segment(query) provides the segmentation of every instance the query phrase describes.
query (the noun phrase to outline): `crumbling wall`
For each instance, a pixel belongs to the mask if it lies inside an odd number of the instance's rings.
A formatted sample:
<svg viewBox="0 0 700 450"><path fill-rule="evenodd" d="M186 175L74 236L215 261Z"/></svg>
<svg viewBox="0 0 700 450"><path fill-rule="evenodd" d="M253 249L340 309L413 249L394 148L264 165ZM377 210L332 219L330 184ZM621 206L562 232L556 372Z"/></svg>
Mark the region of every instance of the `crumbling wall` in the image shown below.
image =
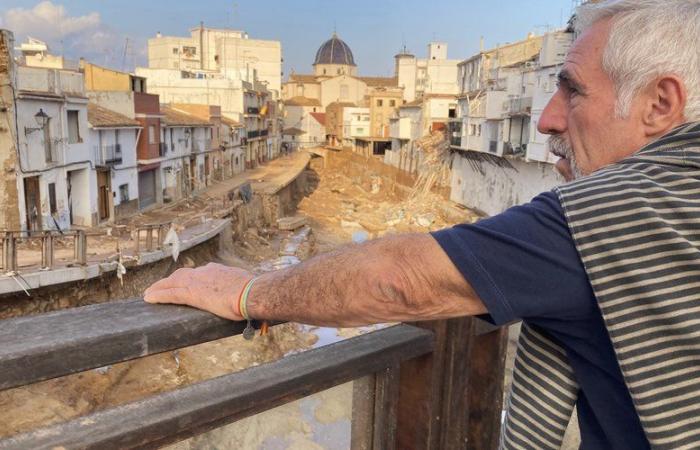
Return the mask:
<svg viewBox="0 0 700 450"><path fill-rule="evenodd" d="M0 30L0 229L19 229L20 225L18 199L17 174L17 135L14 94L15 82L15 73L12 55L14 41L12 33L6 30Z"/></svg>

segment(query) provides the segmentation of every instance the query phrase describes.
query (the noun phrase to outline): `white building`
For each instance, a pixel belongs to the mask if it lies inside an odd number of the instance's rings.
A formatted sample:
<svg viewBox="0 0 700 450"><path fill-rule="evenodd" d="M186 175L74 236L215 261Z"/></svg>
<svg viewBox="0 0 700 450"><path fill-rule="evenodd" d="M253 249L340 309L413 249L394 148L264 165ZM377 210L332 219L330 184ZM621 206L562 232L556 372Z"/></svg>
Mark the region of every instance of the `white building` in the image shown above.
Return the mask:
<svg viewBox="0 0 700 450"><path fill-rule="evenodd" d="M224 176L227 178L245 171L245 149L243 144L245 141L245 127L240 123L222 116L221 144L224 148Z"/></svg>
<svg viewBox="0 0 700 450"><path fill-rule="evenodd" d="M142 130L139 122L126 116L93 103L88 103L89 139L97 181L97 211L99 220L114 220L138 212L139 208L138 193L137 141Z"/></svg>
<svg viewBox="0 0 700 450"><path fill-rule="evenodd" d="M212 125L207 121L197 117L174 109L165 105L160 105L162 114L160 144L162 148L159 160L161 175L164 202L171 202L192 194L202 189L211 183L211 153L219 150L212 148Z"/></svg>
<svg viewBox="0 0 700 450"><path fill-rule="evenodd" d="M251 39L246 32L237 30L208 28L202 25L191 29L189 37L178 37L158 35L148 41L148 49L149 69L164 69L220 73L227 79L251 80L253 71L257 72L259 79L267 84L269 89L281 92L282 54L280 41Z"/></svg>
<svg viewBox="0 0 700 450"><path fill-rule="evenodd" d="M356 149L356 139L366 139L370 137L371 126L370 115L370 108L366 107L345 107L343 113L343 146Z"/></svg>
<svg viewBox="0 0 700 450"><path fill-rule="evenodd" d="M97 182L89 140L87 105L88 101L84 94L82 73L71 70L18 66L17 71L16 100L18 138L19 142L18 191L21 229L38 230L70 229L73 225L84 226L96 225L99 221L97 207Z"/></svg>
<svg viewBox="0 0 700 450"><path fill-rule="evenodd" d="M457 75L457 68L460 61L448 59L448 44L443 42L431 42L428 46L428 53L427 58L418 58L404 50L395 56L395 71L398 78L398 86L403 88L403 98L407 103L428 94L450 94L454 95L458 94Z"/></svg>
<svg viewBox="0 0 700 450"><path fill-rule="evenodd" d="M480 210L490 215L496 214L511 206L529 201L536 195L553 187L562 181L550 164L555 160L547 155L546 137L536 131L538 117L556 89L556 74L572 41L572 35L564 31L557 31L541 37L530 36L525 40L481 53L460 63L459 70L460 96L457 120L452 122L450 132L455 153L452 166L451 201Z"/></svg>

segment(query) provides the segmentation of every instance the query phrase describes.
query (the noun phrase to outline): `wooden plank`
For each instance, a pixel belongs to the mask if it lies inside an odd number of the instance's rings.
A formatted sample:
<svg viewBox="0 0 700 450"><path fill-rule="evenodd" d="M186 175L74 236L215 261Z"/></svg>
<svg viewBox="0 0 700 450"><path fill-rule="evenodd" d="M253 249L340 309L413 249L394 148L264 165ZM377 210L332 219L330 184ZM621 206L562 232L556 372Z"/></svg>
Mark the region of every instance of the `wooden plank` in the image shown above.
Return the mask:
<svg viewBox="0 0 700 450"><path fill-rule="evenodd" d="M500 335L501 331L482 334L487 328L472 318L460 318L437 322L416 323L435 332L435 353L401 364L398 421L398 448L407 450L476 449L489 449L493 442L497 442L500 425L500 414L503 380L503 365L499 363L504 348L493 334Z"/></svg>
<svg viewBox="0 0 700 450"><path fill-rule="evenodd" d="M205 312L182 306L148 304L140 300L129 300L82 307L0 321L0 390L25 385L44 380L149 355L242 333L245 323L227 321Z"/></svg>
<svg viewBox="0 0 700 450"><path fill-rule="evenodd" d="M473 388L469 371L472 361L471 357L474 345L474 338L476 319L466 318L448 320L445 347L445 359L441 378L442 392L440 443L438 449L456 449L477 448L479 447L467 447L470 407L468 394Z"/></svg>
<svg viewBox="0 0 700 450"><path fill-rule="evenodd" d="M394 365L375 375L376 381L374 411L373 450L396 450L397 413L399 390L399 365Z"/></svg>
<svg viewBox="0 0 700 450"><path fill-rule="evenodd" d="M467 428L469 449L497 450L500 434L501 416L503 405L505 360L507 351L508 327L502 327L492 333L475 336L471 350L469 372L469 424Z"/></svg>
<svg viewBox="0 0 700 450"><path fill-rule="evenodd" d="M402 361L430 352L433 346L432 333L406 325L398 325L306 352L286 357L280 360L195 384L184 388L158 395L56 425L0 440L0 450L10 450L31 448L37 450L60 447L93 449L116 448L124 449L155 448L196 435L263 411L398 364Z"/></svg>
<svg viewBox="0 0 700 450"><path fill-rule="evenodd" d="M439 430L441 391L439 378L444 364L447 321L431 321L429 322L417 322L412 325L432 331L434 335L435 345L433 353L405 362L401 365L399 394L397 418L397 447L403 450L426 450L437 449L439 444Z"/></svg>
<svg viewBox="0 0 700 450"><path fill-rule="evenodd" d="M370 375L353 381L352 415L351 428L351 450L372 450L374 429L374 416L375 388L376 384L375 375Z"/></svg>

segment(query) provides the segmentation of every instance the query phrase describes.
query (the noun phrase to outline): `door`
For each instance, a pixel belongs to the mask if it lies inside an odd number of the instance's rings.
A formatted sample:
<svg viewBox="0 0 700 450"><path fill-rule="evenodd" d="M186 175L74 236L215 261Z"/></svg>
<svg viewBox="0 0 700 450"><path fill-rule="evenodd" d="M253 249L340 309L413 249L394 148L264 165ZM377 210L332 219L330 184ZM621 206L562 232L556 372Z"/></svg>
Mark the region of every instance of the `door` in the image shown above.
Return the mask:
<svg viewBox="0 0 700 450"><path fill-rule="evenodd" d="M41 206L39 184L39 176L30 177L24 178L24 187L25 199L26 217L27 229L31 231L36 231L41 229Z"/></svg>
<svg viewBox="0 0 700 450"><path fill-rule="evenodd" d="M109 171L98 170L97 173L98 203L98 212L100 221L108 220L110 217L110 198L111 188L110 175Z"/></svg>
<svg viewBox="0 0 700 450"><path fill-rule="evenodd" d="M139 173L139 193L140 209L156 203L156 177L155 170L147 170Z"/></svg>

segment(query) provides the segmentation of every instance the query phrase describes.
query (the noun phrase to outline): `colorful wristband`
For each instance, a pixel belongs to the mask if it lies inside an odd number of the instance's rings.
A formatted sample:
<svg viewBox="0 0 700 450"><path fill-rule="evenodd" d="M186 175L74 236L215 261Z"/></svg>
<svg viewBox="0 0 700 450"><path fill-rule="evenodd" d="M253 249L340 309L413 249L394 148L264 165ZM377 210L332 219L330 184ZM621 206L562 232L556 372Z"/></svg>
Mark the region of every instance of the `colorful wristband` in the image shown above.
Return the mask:
<svg viewBox="0 0 700 450"><path fill-rule="evenodd" d="M240 315L246 320L251 320L250 316L249 316L247 308L247 302L248 296L252 287L254 283L258 278L254 277L247 282L240 294L238 303L239 311Z"/></svg>

